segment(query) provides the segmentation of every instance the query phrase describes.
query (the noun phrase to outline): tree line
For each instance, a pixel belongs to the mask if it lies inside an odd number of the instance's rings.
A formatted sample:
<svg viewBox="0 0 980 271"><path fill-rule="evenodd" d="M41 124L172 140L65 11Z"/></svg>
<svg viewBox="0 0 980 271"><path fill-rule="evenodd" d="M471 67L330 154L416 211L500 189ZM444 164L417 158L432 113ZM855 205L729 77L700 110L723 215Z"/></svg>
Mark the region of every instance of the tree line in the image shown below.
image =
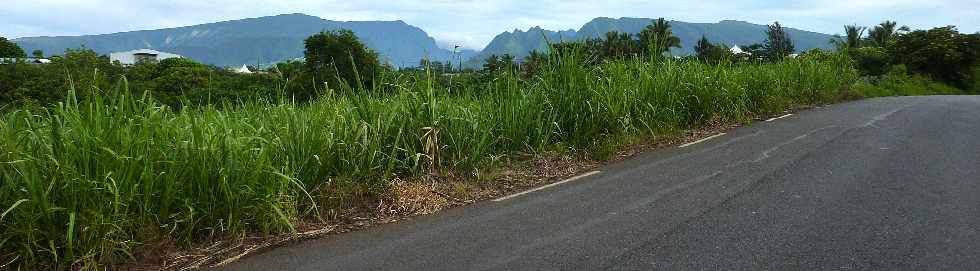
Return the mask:
<svg viewBox="0 0 980 271"><path fill-rule="evenodd" d="M662 17L653 21L640 32L635 34L612 31L606 33L604 37L588 39L578 42L569 42L565 41L549 45L551 51L565 51L572 50L577 51L583 55L584 63L591 64L596 64L636 57L656 61L661 61L670 57L670 49L681 48L681 39L674 35L669 22ZM767 38L763 43L743 45L747 50L744 59L749 60L778 60L795 53L795 47L789 35L779 22L775 22L767 28ZM544 52L531 51L524 59L516 59L511 54L491 55L483 61L482 71L493 72L510 69L519 70L532 74L549 53ZM723 60L732 61L740 60L735 54L730 51L730 45L722 43L712 43L703 35L693 49L696 54L681 59L692 59L716 63Z"/></svg>
<svg viewBox="0 0 980 271"><path fill-rule="evenodd" d="M837 50L850 56L855 60L857 68L864 74L870 76L881 76L891 72L902 72L906 71L927 76L934 79L968 91L979 91L977 83L980 78L980 33L967 34L959 32L955 26L938 27L926 30L912 30L906 26L899 26L895 21L885 21L875 26L867 27L852 25L843 26L845 35L832 40Z"/></svg>
<svg viewBox="0 0 980 271"><path fill-rule="evenodd" d="M479 69L455 67L449 62L421 60L418 67L397 69L383 63L379 54L365 45L349 30L323 31L304 40L304 59L278 63L257 74L237 74L224 68L202 64L189 59L167 59L157 62L143 62L127 66L109 62L108 57L87 49L69 49L64 54L51 57L51 65L0 64L0 105L41 106L63 101L69 88L74 88L80 96L120 87L122 81L127 90L140 94L147 92L162 103L177 107L190 104L216 104L257 99L288 99L296 101L306 101L333 90L357 91L385 89L372 84L378 76L403 76L434 79L435 84L451 85L448 89L478 90L503 72L530 79L545 66L552 55L575 54L583 65L594 65L631 58L647 61L702 61L710 64L764 61L778 61L795 53L796 49L787 31L777 22L768 26L765 42L741 46L745 53L738 56L730 50L729 44L713 43L704 36L693 47L695 54L675 60L669 53L672 48L681 48L681 40L673 34L669 21L662 18L653 21L637 34L609 32L603 37L576 42L561 42L549 45L549 52L531 51L526 57L518 59L511 55L490 55ZM961 34L952 26L915 31L891 21L886 21L874 27L845 26L845 35L831 40L837 51L852 57L857 69L866 76L879 77L890 72L919 74L967 90L977 90L977 81L980 76L980 34ZM21 48L4 38L0 38L0 57L22 58L28 56ZM43 57L44 52L34 51L32 56Z"/></svg>

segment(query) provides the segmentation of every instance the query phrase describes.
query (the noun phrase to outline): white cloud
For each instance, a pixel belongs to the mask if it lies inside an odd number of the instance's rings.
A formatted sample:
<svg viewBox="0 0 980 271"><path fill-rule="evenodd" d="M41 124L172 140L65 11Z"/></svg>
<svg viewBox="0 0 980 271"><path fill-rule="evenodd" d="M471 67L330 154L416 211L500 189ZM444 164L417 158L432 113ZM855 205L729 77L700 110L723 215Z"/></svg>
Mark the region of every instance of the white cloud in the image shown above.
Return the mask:
<svg viewBox="0 0 980 271"><path fill-rule="evenodd" d="M364 1L310 0L276 1L248 0L180 0L164 1L114 0L36 0L5 3L0 15L0 35L11 37L48 35L78 35L173 27L218 21L299 12L334 20L402 20L421 28L445 44L461 44L470 48L481 48L500 32L537 26L549 29L575 29L595 17L665 17L669 19L697 22L712 22L725 19L735 19L765 24L777 20L788 26L828 33L838 33L844 24L872 25L888 18L916 28L925 28L952 24L967 32L980 31L980 0L953 1L867 0L833 1L829 0L783 1L734 0L730 1L709 0L662 3L634 0L608 1L510 0L456 1L438 0Z"/></svg>

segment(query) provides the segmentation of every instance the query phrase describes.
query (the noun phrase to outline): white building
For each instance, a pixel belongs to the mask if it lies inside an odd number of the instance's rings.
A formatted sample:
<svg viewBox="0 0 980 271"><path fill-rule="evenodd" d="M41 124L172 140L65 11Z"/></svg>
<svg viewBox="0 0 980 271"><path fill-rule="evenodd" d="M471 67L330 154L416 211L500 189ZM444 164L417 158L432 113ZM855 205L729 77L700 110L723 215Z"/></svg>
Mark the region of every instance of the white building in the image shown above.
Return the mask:
<svg viewBox="0 0 980 271"><path fill-rule="evenodd" d="M51 62L49 59L39 58L0 58L0 64L12 64L16 63L35 64L47 64Z"/></svg>
<svg viewBox="0 0 980 271"><path fill-rule="evenodd" d="M735 55L745 54L749 55L753 55L750 53L746 52L742 50L739 46L736 45L731 48L730 47L730 52Z"/></svg>
<svg viewBox="0 0 980 271"><path fill-rule="evenodd" d="M245 74L249 74L253 73L248 67L248 66L243 64L243 66L235 71L237 73Z"/></svg>
<svg viewBox="0 0 980 271"><path fill-rule="evenodd" d="M164 59L173 58L183 58L183 56L171 53L162 52L150 49L138 49L136 50L110 53L110 61L118 61L124 65L132 65L143 61L156 62Z"/></svg>

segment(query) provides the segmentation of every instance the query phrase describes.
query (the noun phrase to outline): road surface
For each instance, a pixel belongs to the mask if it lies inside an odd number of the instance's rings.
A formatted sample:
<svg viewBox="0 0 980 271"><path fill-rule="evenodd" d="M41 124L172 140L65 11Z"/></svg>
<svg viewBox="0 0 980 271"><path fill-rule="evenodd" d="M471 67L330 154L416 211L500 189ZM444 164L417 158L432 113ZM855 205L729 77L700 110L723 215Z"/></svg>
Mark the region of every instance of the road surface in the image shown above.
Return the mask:
<svg viewBox="0 0 980 271"><path fill-rule="evenodd" d="M770 121L758 122L691 145L668 147L600 168L596 172L557 185L496 201L483 202L400 223L309 241L249 257L223 268L227 270L977 270L980 266L980 96L934 96L878 98L817 108Z"/></svg>

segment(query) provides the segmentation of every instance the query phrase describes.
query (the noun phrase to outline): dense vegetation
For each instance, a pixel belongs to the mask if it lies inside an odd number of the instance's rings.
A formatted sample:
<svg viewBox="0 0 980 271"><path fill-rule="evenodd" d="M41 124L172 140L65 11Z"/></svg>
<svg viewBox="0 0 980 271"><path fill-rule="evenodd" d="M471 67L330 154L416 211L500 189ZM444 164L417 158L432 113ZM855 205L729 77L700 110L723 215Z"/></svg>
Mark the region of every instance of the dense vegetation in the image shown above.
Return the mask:
<svg viewBox="0 0 980 271"><path fill-rule="evenodd" d="M853 25L845 26L846 36L835 40L839 50L852 57L856 62L863 75L874 77L906 71L942 82L969 92L980 93L977 83L980 79L978 71L980 64L980 33L970 34L960 33L952 26L934 28L929 30L920 30L910 31L908 27L898 27L896 22L886 21L871 28L866 37L864 33L868 28Z"/></svg>
<svg viewBox="0 0 980 271"><path fill-rule="evenodd" d="M548 43L556 43L560 41L577 41L584 42L590 39L607 39L609 31L614 31L618 34L634 35L641 32L649 26L657 18L615 18L599 17L588 22L577 29L554 31L536 27L521 31L505 32L495 37L479 54L468 61L464 58L467 67L477 67L481 65L481 61L494 54L500 55L509 54L519 59L525 58L530 51L546 52L549 47ZM675 48L670 51L676 55L686 55L693 54L696 43L702 36L706 36L713 42L742 46L757 43L762 43L767 37L767 26L738 21L725 20L715 23L690 23L672 20L668 22L672 25L673 34L681 40L680 48ZM785 28L786 33L790 36L797 50L806 51L816 48L827 50L833 49L833 45L826 42L834 36L789 28Z"/></svg>
<svg viewBox="0 0 980 271"><path fill-rule="evenodd" d="M862 78L850 55L815 51L792 58L775 57L764 60L721 59L716 61L664 58L661 50L672 43L669 28L653 26L643 51L600 59L588 44L558 44L549 52L516 64L512 57L480 72L436 74L430 69L396 71L382 68L366 73L356 66L339 66L337 60L348 63L371 62L372 52L348 53L344 60L314 44L332 40L331 48L364 47L341 32L324 32L307 40L307 55L321 54L319 61L283 63L260 75L237 75L181 58L121 67L87 50L71 50L48 65L5 64L0 69L4 97L14 101L0 118L0 261L11 266L62 268L92 267L128 258L143 243L170 239L182 244L252 232L295 232L294 224L307 219L323 219L330 210L360 197L381 197L395 176L420 176L441 172L489 168L516 152L539 153L559 150L601 155L616 146L707 123L744 121L796 105L826 103L869 95L922 94L955 90L894 68L876 79ZM909 85L929 86L921 92L902 92ZM335 73L333 84L317 72ZM784 45L767 44L765 49Z"/></svg>
<svg viewBox="0 0 980 271"><path fill-rule="evenodd" d="M0 58L7 58L24 57L25 55L24 51L18 46L14 43L10 41L3 37L0 37Z"/></svg>

